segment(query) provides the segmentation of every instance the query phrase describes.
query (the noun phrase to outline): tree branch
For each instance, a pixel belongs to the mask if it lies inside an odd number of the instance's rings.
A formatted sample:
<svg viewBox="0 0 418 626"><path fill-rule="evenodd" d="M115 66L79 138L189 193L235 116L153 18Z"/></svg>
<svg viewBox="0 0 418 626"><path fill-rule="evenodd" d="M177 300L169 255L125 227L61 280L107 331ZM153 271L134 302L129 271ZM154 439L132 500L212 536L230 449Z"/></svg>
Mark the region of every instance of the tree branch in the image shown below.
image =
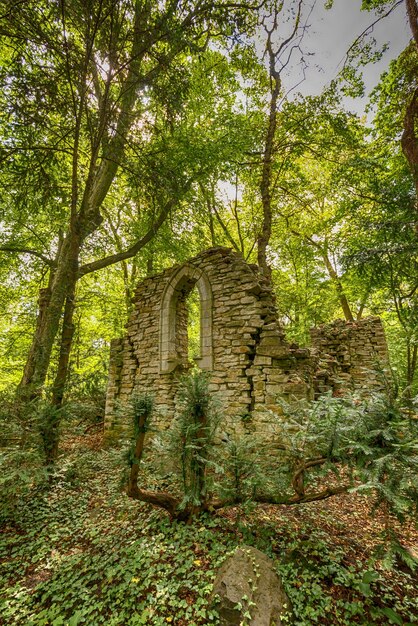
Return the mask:
<svg viewBox="0 0 418 626"><path fill-rule="evenodd" d="M236 251L240 254L241 251L238 245L230 233L226 225L222 219L216 207L215 202L213 205L213 209L218 222L220 225L224 233L228 240Z"/></svg>
<svg viewBox="0 0 418 626"><path fill-rule="evenodd" d="M348 49L345 55L339 64L340 66L343 62L343 68L345 67L349 59L351 53L364 37L372 33L376 25L383 19L389 16L397 7L403 3L403 0L398 0L387 12L379 16L375 21L362 31L354 41Z"/></svg>
<svg viewBox="0 0 418 626"><path fill-rule="evenodd" d="M150 241L151 241L165 221L170 212L177 202L177 199L170 199L160 213L159 217L153 224L146 234L128 249L124 251L110 255L101 259L82 265L79 270L78 275L79 278L87 274L88 274L133 257Z"/></svg>
<svg viewBox="0 0 418 626"><path fill-rule="evenodd" d="M43 254L35 250L31 249L5 245L6 246L0 246L0 251L4 251L13 253L22 254L29 254L38 258L42 260L46 264L51 267L55 267L56 263L54 260L47 257Z"/></svg>

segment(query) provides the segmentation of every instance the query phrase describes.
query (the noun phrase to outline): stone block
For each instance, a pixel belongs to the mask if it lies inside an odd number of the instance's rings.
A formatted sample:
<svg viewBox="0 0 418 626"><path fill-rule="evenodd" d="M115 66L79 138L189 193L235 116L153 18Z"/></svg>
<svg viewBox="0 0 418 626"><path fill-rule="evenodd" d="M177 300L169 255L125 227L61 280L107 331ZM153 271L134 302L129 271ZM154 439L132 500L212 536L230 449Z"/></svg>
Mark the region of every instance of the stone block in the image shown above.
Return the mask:
<svg viewBox="0 0 418 626"><path fill-rule="evenodd" d="M267 376L267 379L268 383L283 383L287 381L288 377L284 374L280 373L270 373L271 371L275 372L271 369Z"/></svg>
<svg viewBox="0 0 418 626"><path fill-rule="evenodd" d="M245 373L248 376L253 377L258 376L260 375L262 370L259 368L251 367L247 369Z"/></svg>
<svg viewBox="0 0 418 626"><path fill-rule="evenodd" d="M279 358L277 359L285 358L289 356L289 348L285 345L276 343L268 345L263 343L257 349L257 354L261 356L269 356L273 358Z"/></svg>
<svg viewBox="0 0 418 626"><path fill-rule="evenodd" d="M252 350L250 346L245 345L243 346L237 346L232 348L232 353L235 354L247 354L251 352Z"/></svg>
<svg viewBox="0 0 418 626"><path fill-rule="evenodd" d="M253 362L255 366L270 365L270 367L272 363L272 359L268 356L263 356L256 354L256 355Z"/></svg>
<svg viewBox="0 0 418 626"><path fill-rule="evenodd" d="M284 385L275 384L271 384L267 383L265 386L266 393L271 394L279 394L284 391Z"/></svg>

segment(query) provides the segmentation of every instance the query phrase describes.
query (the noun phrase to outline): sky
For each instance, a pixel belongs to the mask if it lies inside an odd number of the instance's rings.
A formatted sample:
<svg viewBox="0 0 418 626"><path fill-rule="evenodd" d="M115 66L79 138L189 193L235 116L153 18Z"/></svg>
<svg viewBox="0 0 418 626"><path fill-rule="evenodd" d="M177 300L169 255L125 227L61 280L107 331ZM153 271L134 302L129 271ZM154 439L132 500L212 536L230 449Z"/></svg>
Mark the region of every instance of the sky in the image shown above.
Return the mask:
<svg viewBox="0 0 418 626"><path fill-rule="evenodd" d="M305 81L296 88L305 95L312 95L319 94L324 86L334 78L342 67L347 51L355 39L370 25L375 21L376 17L374 13L361 11L361 0L334 0L334 7L328 11L324 7L324 0L316 0L314 8L308 20L308 26L302 44L303 50L313 55L305 55L305 60L309 65ZM364 70L364 76L367 93L379 82L380 75L388 66L390 61L398 56L401 51L405 48L411 36L406 14L405 4L401 3L388 17L382 20L374 27L372 35L379 45L389 43L389 48L380 62L366 66ZM348 98L345 104L351 110L363 114L367 101L367 94L365 98L353 100ZM290 85L296 82L297 71L295 67L286 82Z"/></svg>

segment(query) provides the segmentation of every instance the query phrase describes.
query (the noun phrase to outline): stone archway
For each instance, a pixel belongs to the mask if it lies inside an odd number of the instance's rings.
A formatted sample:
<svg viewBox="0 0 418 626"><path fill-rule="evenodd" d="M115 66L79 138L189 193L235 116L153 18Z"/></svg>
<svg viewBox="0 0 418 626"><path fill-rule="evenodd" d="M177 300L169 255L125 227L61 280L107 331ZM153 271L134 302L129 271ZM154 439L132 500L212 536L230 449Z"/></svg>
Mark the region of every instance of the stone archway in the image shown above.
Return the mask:
<svg viewBox="0 0 418 626"><path fill-rule="evenodd" d="M160 336L159 340L160 352L160 374L167 374L171 372L178 366L184 364L187 359L187 310L186 299L193 288L197 287L200 298L200 356L194 360L201 370L211 370L213 366L212 308L213 302L211 285L205 273L192 265L186 264L181 267L171 278L164 291L161 302L160 319Z"/></svg>

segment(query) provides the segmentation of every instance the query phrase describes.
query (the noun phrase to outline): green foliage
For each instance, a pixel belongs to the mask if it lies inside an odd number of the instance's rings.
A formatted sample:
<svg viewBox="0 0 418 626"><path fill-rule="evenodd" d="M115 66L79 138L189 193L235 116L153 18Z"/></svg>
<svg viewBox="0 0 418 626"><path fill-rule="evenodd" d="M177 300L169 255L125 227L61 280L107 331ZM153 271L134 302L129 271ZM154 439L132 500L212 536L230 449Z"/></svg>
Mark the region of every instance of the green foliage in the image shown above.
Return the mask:
<svg viewBox="0 0 418 626"><path fill-rule="evenodd" d="M147 432L149 429L149 423L154 407L154 397L150 394L143 394L133 393L129 402L132 415L135 438L142 432Z"/></svg>
<svg viewBox="0 0 418 626"><path fill-rule="evenodd" d="M189 375L185 376L181 379L178 394L180 417L180 428L183 429L185 435L190 427L196 427L200 425L200 419L202 415L207 416L205 420L205 431L208 436L213 434L216 423L215 419L217 415L216 402L213 395L209 390L209 382L210 378L209 374L198 369L194 369Z"/></svg>
<svg viewBox="0 0 418 626"><path fill-rule="evenodd" d="M169 250L187 249L182 236L187 229L198 185L229 170L236 157L251 144L243 108L233 111L242 76L261 64L248 54L246 63L230 62L229 54L242 35L253 33L261 7L252 1L242 7L223 0L204 4L162 2L156 3L94 1L88 4L75 0L67 6L33 1L2 11L1 72L0 157L5 165L0 187L2 204L0 246L7 258L0 262L1 281L6 284L5 294L12 293L26 322L20 331L14 305L0 329L7 337L0 342L10 356L8 382L16 383L27 354L34 356L34 375L44 382L65 299L78 281L74 344L78 344L70 367L73 379L103 368L113 327L121 330L131 303L131 292L139 274L145 275L144 258L131 261L116 256L126 251L129 259L153 239L168 216L175 219L164 227L164 257L155 259L162 264L170 262ZM48 313L30 352L30 338L36 318L36 290L50 286L52 307L44 300ZM99 270L121 260L121 266L107 271L103 279L86 276L106 257ZM149 272L161 244L144 252ZM79 268L78 277L72 275L67 257L70 247ZM27 272L30 276L30 290L25 290ZM77 230L77 245L70 244ZM240 48L251 46L240 39ZM207 45L216 38L216 46Z"/></svg>
<svg viewBox="0 0 418 626"><path fill-rule="evenodd" d="M395 576L399 583L404 585L405 598L401 603L394 594L391 585L374 566L373 562L352 561L341 547L332 545L325 533L303 525L289 537L284 560L278 565L278 570L285 582L286 590L292 603L295 625L304 626L327 623L348 626L354 623L364 625L387 623L389 615L398 620L392 623L410 624L414 621L418 608L411 594L414 583L414 575L398 572Z"/></svg>
<svg viewBox="0 0 418 626"><path fill-rule="evenodd" d="M234 245L249 261L254 260L261 213L259 181L269 87L268 74L249 36L237 43L228 33L254 29L256 13L220 2L209 9L208 28L221 22L216 47L203 44L206 21L201 13L191 29L183 31L177 10L169 11L170 2L142 8L145 28L166 33L154 43L156 54L148 54L141 71L152 77L131 110L132 128L101 211L99 229L83 243L81 265L130 246L154 228L156 217L174 199L168 218L156 235L136 257L82 278L78 283L74 344L70 361L69 390L76 392L87 379L99 372L105 381L110 338L122 334L136 282L211 245ZM384 314L399 332L392 333L405 344L399 352L394 338L393 353L401 360L402 386L418 385L405 363L416 345L416 244L410 224L414 220L411 182L398 146L406 104L415 84L416 56L410 46L382 79L372 98L372 107L377 107L373 135L377 141L371 142L364 122L343 109L335 84L318 97L297 98L281 102L272 161L272 201L274 206L270 256L279 307L290 339L308 343L310 327L340 316L339 287L346 295L354 316L360 311ZM66 226L71 204L69 185L77 122L71 98L81 99L80 140L75 173L80 187L76 196L81 199L88 172L91 136L105 153L114 131L125 66L130 60L133 9L125 19L118 3L106 3L108 11L100 21L100 2L84 7L78 0L61 15L55 5L33 5L32 21L39 26L39 41L27 23L31 3L18 6L12 17L4 14L3 68L0 81L4 85L1 152L6 167L2 179L2 228L0 245L12 246L0 259L0 305L3 313L0 323L1 385L18 383L36 319L38 287L47 283L49 268L46 258L54 264L58 243ZM87 71L79 71L90 42L94 53ZM62 56L63 18L70 44ZM339 281L331 278L324 261L327 254ZM361 48L362 60L374 61L372 49ZM375 1L365 3L365 9L389 5ZM99 94L106 95L108 103L101 108ZM97 20L97 37L89 40ZM394 317L402 302L401 320ZM196 328L190 331L191 340L199 335ZM38 56L41 44L46 56ZM55 372L51 366L49 384Z"/></svg>
<svg viewBox="0 0 418 626"><path fill-rule="evenodd" d="M5 585L5 600L0 610L5 623L38 626L49 624L152 624L179 623L200 625L217 622L216 614L207 607L213 576L226 554L242 540L279 557L277 566L293 606L295 624L379 624L384 619L397 623L411 624L418 609L410 592L414 586L412 569L397 570L397 562L402 557L414 568L414 559L386 535L386 549L367 562L351 562L331 538L314 529L318 519L315 510L302 506L297 529L287 522L273 523L254 507L242 511L236 522L202 516L187 524L169 523L166 517L122 496L118 486L119 449L74 453L59 461L53 482L46 491L35 490L33 481L15 500L13 516L3 508L8 525L0 548L1 578ZM412 514L404 503L414 498L410 460L416 459L416 424L392 402L378 396L364 405L346 398L324 397L320 402L292 413L282 434L290 460L325 456L329 463L350 466L355 477L370 481L364 486L378 495L377 504L388 501L392 511L403 516ZM245 501L274 481L275 473L268 477L260 443L252 438L230 443L222 450L222 460L216 461L213 444L218 415L204 373L194 372L183 380L180 395L182 408L169 454L177 454L179 477L184 496L183 506L202 504L208 494L208 485L219 488L215 480L220 477L222 495ZM135 424L147 422L154 406L150 396L133 397L132 410ZM159 487L154 470L146 465L142 470ZM282 466L282 476L291 476L293 462ZM389 578L381 567L386 565L393 567ZM405 591L401 598L396 591L400 584Z"/></svg>
<svg viewBox="0 0 418 626"><path fill-rule="evenodd" d="M187 331L188 337L188 359L192 364L194 359L200 358L200 335L201 337L200 318L201 311L200 302L200 295L196 286L190 293L187 299L188 321L188 327Z"/></svg>
<svg viewBox="0 0 418 626"><path fill-rule="evenodd" d="M119 450L73 449L72 453L58 463L56 479L48 491L34 493L20 501L12 523L4 525L0 547L0 621L17 626L42 626L46 624L137 625L161 626L165 624L199 626L218 623L218 616L208 608L208 599L216 572L227 555L242 543L256 546L273 558L293 606L295 626L351 626L355 623L367 625L395 623L411 624L417 619L416 580L413 574L396 568L389 574L365 556L360 560L353 555L353 538L344 542L348 530L331 517L327 509L318 512L314 505L301 507L294 523L284 515L278 518L266 508L247 513L240 511L239 517L202 517L188 524L172 523L162 514L121 495L118 485ZM365 553L362 537L358 535L359 555Z"/></svg>
<svg viewBox="0 0 418 626"><path fill-rule="evenodd" d="M29 404L26 408L19 405L11 394L2 393L0 399L0 498L1 502L0 515L1 520L13 520L16 513L27 497L45 485L47 476L44 466L44 458L43 443L40 430L40 415L35 404Z"/></svg>
<svg viewBox="0 0 418 626"><path fill-rule="evenodd" d="M182 378L178 392L179 414L168 435L169 439L168 443L160 442L160 450L166 449L179 480L183 496L181 508L186 508L189 504L193 507L198 507L204 503L208 495L208 470L215 467L214 458L214 438L220 415L217 402L209 391L209 379L206 373L196 369L192 371L189 375Z"/></svg>
<svg viewBox="0 0 418 626"><path fill-rule="evenodd" d="M56 407L48 403L42 403L36 407L39 415L39 430L42 441L44 454L47 465L55 456L59 440L62 411Z"/></svg>
<svg viewBox="0 0 418 626"><path fill-rule="evenodd" d="M341 110L335 85L320 97L286 102L279 114L272 164L273 231L270 251L279 307L292 339L307 341L310 327L339 315L338 293L341 288L353 309L382 313L390 326L389 335L408 408L380 395L368 400L326 398L277 419L277 434L284 446L266 460L259 442L250 437L226 444L220 456L213 444L219 415L203 375L195 373L181 384L181 410L168 442L163 440L160 448L164 480L182 495L182 507L200 507L213 494L244 502L263 493L279 500L291 497L291 476L307 461L322 460L303 471L304 488L315 489L330 479L372 496L388 522L383 544L374 561L350 562L341 549L315 529L316 516L296 530L289 524L241 523L201 518L184 527L121 497L116 484L119 451L94 451L60 460L47 492L44 462L56 445L59 421L98 423L102 416L109 340L122 332L136 281L210 245L231 244L252 260L261 212L258 190L269 80L248 37L255 30L257 1L244 6L227 3L151 3L95 2L88 4L77 1L63 5L41 1L20 3L2 13L1 71L1 242L8 254L0 259L1 386L18 383L36 319L38 286L46 284L69 219L85 191L102 187L91 183L95 173L114 167L105 197L96 216L97 230L84 241L80 266L140 240L170 201L169 218L147 248L134 259L83 279L78 285L74 347L70 363L70 402L61 413L43 403L19 407L2 396L0 414L1 517L6 524L0 555L5 600L0 609L3 622L25 626L92 624L206 624L217 620L206 605L215 568L241 538L281 557L278 566L295 609L296 624L408 624L417 620L412 556L399 543L391 528L391 514L403 521L417 513L417 423L411 398L416 387L417 306L415 214L413 183L398 145L407 101L416 85L416 52L410 46L384 76L371 101L377 110L370 138L358 118ZM361 66L380 58L371 41L355 44L342 76L347 93L362 93ZM131 54L136 31L131 17L141 12L141 34L148 42L133 75L138 82L132 104L124 101L130 90L124 79L140 55ZM148 430L153 401L146 396L132 398L135 436ZM382 13L394 6L395 1L364 0L363 7ZM117 121L124 116L131 121L121 131ZM234 202L223 193L228 184L234 192ZM395 568L386 578L381 564ZM411 569L396 571L400 559ZM190 20L184 18L190 8L197 11ZM216 34L216 45L207 45L210 35ZM149 471L156 488L163 484ZM334 279L327 263L339 271Z"/></svg>
<svg viewBox="0 0 418 626"><path fill-rule="evenodd" d="M270 449L266 450L265 443L247 433L238 439L214 445L219 423L219 412L208 386L208 375L196 370L182 379L178 395L179 413L171 428L160 436L154 444L157 458L161 464L160 477L179 499L179 510L186 510L193 514L211 507L248 501L293 504L315 501L349 491L366 492L374 498L374 506L383 512L390 532L390 515L403 522L414 517L418 511L418 493L415 477L418 460L418 427L413 404L404 407L389 394L370 392L367 400L354 396L332 397L329 393L310 403L303 401L289 405L283 402L283 416L272 416L271 423L276 425ZM134 399L137 417L148 416L153 406L150 398L143 396ZM149 428L145 419L137 435ZM129 454L131 465L133 449Z"/></svg>
<svg viewBox="0 0 418 626"><path fill-rule="evenodd" d="M77 388L70 388L64 405L62 408L63 419L69 424L83 424L84 428L91 428L103 422L105 405L105 389L102 383L101 374L97 377L87 377L80 386L83 392L77 392Z"/></svg>
<svg viewBox="0 0 418 626"><path fill-rule="evenodd" d="M418 511L418 490L416 482L416 471L418 464L418 423L412 408L404 407L390 395L373 393L365 401L354 397L334 398L327 394L308 406L303 404L284 407L286 416L281 427L281 438L285 445L284 456L292 468L296 463L308 465L309 460L323 459L317 465L313 465L314 471L309 480L315 480L315 471L323 474L332 470L343 483L350 485L353 490L364 491L374 496L376 509L381 506L385 515L391 514L403 522L407 518L413 519Z"/></svg>
<svg viewBox="0 0 418 626"><path fill-rule="evenodd" d="M88 452L73 459L78 476L77 484L68 479L69 467L46 495L39 495L20 507L15 521L17 527L9 529L6 541L1 545L2 573L1 580L9 584L6 601L1 605L0 614L8 623L37 626L47 623L64 624L165 624L180 619L197 624L216 623L216 617L206 606L212 578L224 555L225 545L215 542L215 532L206 529L200 520L196 525L171 524L158 512L151 515L147 507L138 510L138 504L119 494L115 479L120 453L114 450L105 452Z"/></svg>
<svg viewBox="0 0 418 626"><path fill-rule="evenodd" d="M256 437L244 437L232 439L222 446L222 451L220 457L217 461L221 467L221 471L218 477L218 481L217 486L221 495L227 499L231 499L237 502L250 502L257 490L261 487L265 486L266 480L265 468L266 464L266 460L263 456L262 451L262 443Z"/></svg>
<svg viewBox="0 0 418 626"><path fill-rule="evenodd" d="M222 455L226 481L222 485L222 489L226 494L230 493L233 498L239 501L245 497L244 493L249 497L248 484L250 480L250 490L255 487L255 478L258 468L256 461L256 453L253 442L248 442L247 438L242 438L244 439L228 441Z"/></svg>

